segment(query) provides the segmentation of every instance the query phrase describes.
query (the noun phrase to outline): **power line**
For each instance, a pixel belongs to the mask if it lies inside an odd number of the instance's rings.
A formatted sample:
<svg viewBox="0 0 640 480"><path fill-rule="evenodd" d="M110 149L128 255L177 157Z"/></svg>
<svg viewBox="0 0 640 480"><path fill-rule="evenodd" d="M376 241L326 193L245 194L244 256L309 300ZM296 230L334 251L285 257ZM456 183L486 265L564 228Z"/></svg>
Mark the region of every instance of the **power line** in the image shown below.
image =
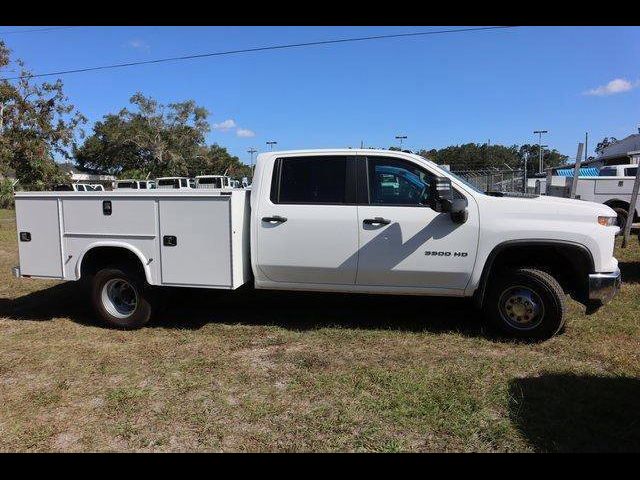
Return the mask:
<svg viewBox="0 0 640 480"><path fill-rule="evenodd" d="M310 42L267 46L190 55L142 61L122 63L92 67L79 68L75 69L53 72L12 77L5 77L0 80L17 80L23 78L32 78L85 72L142 65L201 58L219 56L274 50L323 45L363 41L396 38L412 37L464 32L516 28L515 26L493 26L491 27L479 27L454 29L424 32L416 32L348 38Z"/></svg>
<svg viewBox="0 0 640 480"><path fill-rule="evenodd" d="M40 32L58 30L76 28L79 26L61 26L59 27L52 27L32 29L22 30L0 31L0 35L6 35L24 33Z"/></svg>

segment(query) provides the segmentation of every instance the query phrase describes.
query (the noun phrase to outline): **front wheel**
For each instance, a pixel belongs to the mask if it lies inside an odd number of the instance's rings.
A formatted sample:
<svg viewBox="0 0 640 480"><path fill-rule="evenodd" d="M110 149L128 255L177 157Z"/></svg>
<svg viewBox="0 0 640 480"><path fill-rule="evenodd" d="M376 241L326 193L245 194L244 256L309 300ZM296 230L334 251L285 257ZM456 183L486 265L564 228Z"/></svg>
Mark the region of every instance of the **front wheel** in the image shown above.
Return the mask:
<svg viewBox="0 0 640 480"><path fill-rule="evenodd" d="M562 288L554 277L543 271L533 268L520 268L507 271L495 276L484 306L486 316L489 323L507 335L518 338L535 339L545 339L553 336L562 330L565 322L565 296Z"/></svg>
<svg viewBox="0 0 640 480"><path fill-rule="evenodd" d="M149 321L151 314L151 304L148 297L148 291L145 287L144 281L134 274L120 268L115 267L99 270L92 279L91 294L93 306L99 317L109 326L124 329L133 329L142 327Z"/></svg>

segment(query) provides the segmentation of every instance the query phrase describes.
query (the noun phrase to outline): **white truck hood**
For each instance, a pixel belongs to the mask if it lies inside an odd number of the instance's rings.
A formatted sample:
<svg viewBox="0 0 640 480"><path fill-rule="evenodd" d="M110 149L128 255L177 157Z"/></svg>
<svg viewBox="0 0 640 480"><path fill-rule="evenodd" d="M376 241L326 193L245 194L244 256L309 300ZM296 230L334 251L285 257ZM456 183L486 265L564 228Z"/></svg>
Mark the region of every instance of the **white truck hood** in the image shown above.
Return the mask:
<svg viewBox="0 0 640 480"><path fill-rule="evenodd" d="M489 197L496 202L495 206L507 213L534 214L537 216L541 214L553 216L557 215L568 216L616 216L616 214L610 207L598 203L552 196L541 195L541 196L515 196L493 197Z"/></svg>

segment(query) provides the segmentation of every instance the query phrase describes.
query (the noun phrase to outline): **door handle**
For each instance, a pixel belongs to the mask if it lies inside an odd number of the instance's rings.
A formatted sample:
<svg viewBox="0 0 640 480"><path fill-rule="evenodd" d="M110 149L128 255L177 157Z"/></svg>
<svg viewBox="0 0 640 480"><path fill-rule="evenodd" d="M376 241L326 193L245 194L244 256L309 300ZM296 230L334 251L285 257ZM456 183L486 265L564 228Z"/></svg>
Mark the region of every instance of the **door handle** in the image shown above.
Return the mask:
<svg viewBox="0 0 640 480"><path fill-rule="evenodd" d="M280 216L276 215L274 216L266 217L262 217L261 221L265 222L272 223L283 223L287 221L287 218Z"/></svg>
<svg viewBox="0 0 640 480"><path fill-rule="evenodd" d="M372 219L364 219L363 222L366 225L387 225L391 223L391 220L386 219L381 217L376 217Z"/></svg>

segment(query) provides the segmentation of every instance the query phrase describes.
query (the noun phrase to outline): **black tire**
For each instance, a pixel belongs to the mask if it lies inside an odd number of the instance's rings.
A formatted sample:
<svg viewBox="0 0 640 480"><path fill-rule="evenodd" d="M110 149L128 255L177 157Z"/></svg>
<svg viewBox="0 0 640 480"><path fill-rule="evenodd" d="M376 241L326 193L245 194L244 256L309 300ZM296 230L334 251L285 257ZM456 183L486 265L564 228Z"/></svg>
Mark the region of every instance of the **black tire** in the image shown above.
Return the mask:
<svg viewBox="0 0 640 480"><path fill-rule="evenodd" d="M617 207L612 209L616 212L617 218L616 222L619 227L620 227L620 232L617 234L620 235L623 233L627 219L628 219L628 210L626 210L620 207Z"/></svg>
<svg viewBox="0 0 640 480"><path fill-rule="evenodd" d="M539 340L550 338L563 330L565 319L565 295L561 286L549 273L533 268L521 268L513 270L508 270L495 275L484 303L484 310L486 318L489 324L503 333L511 337L524 339Z"/></svg>
<svg viewBox="0 0 640 480"><path fill-rule="evenodd" d="M144 280L138 275L119 267L109 267L99 271L91 278L91 298L94 309L101 320L111 327L123 329L137 329L148 323L152 311L150 297L150 291ZM122 302L114 301L112 297L121 297L126 300ZM120 291L116 293L111 294L111 292Z"/></svg>

